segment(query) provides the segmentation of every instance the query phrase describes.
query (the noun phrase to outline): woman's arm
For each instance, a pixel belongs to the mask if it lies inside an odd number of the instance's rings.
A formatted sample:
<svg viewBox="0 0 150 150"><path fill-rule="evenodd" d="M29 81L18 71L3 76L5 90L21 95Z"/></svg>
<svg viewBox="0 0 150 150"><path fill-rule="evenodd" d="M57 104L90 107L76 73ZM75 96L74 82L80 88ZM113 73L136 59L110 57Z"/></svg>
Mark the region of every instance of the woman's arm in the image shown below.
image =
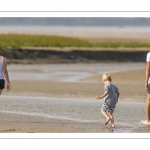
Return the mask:
<svg viewBox="0 0 150 150"><path fill-rule="evenodd" d="M145 89L148 90L148 82L150 74L150 62L148 60L146 67L146 72L145 85Z"/></svg>
<svg viewBox="0 0 150 150"><path fill-rule="evenodd" d="M7 60L4 56L4 62L3 73L5 77L7 84L7 91L9 91L11 87L9 79L9 77L7 69Z"/></svg>

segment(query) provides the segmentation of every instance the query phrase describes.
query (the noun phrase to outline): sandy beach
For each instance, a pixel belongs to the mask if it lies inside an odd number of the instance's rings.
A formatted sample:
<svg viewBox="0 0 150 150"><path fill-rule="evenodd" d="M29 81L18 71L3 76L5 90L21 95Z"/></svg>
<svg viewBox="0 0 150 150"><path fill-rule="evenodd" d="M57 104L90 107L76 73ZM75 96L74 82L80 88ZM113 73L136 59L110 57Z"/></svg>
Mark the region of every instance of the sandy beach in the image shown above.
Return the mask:
<svg viewBox="0 0 150 150"><path fill-rule="evenodd" d="M42 64L22 65L10 64L8 67L12 88L8 93L5 89L0 98L0 132L15 133L135 133L143 133L150 132L150 126L141 125L140 121L145 118L146 91L144 90L145 68L146 63L92 63L88 64L84 63L78 63L76 64ZM101 115L100 110L103 100L96 100L94 97L103 93L103 84L101 80L101 76L103 72L110 72L112 75L113 82L117 85L120 91L121 95L114 114L116 126L113 130L108 123L106 127L104 124L105 118Z"/></svg>

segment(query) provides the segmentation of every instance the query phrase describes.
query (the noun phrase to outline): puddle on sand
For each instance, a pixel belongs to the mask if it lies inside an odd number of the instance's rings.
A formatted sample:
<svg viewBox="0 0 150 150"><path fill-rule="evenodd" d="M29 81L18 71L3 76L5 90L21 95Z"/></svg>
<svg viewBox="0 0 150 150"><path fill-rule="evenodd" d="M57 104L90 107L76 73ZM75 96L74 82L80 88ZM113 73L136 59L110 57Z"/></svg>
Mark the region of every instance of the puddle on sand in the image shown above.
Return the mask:
<svg viewBox="0 0 150 150"><path fill-rule="evenodd" d="M112 133L131 133L132 129L138 126L135 125L137 124L132 124L120 122L115 122L115 128L112 128Z"/></svg>
<svg viewBox="0 0 150 150"><path fill-rule="evenodd" d="M148 132L149 134L150 130L150 124L148 125L147 125L140 123L136 123L138 124L134 124L133 126L119 127L117 127L112 130L113 133L147 133Z"/></svg>
<svg viewBox="0 0 150 150"><path fill-rule="evenodd" d="M132 128L115 128L111 131L114 133L130 133L131 129Z"/></svg>

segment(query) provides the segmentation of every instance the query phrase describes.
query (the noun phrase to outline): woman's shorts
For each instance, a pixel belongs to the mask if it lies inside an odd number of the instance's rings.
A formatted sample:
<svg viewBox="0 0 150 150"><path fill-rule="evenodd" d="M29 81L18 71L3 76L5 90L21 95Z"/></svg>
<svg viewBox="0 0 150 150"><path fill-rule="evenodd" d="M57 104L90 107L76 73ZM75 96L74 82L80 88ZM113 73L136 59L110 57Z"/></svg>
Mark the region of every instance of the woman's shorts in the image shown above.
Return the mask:
<svg viewBox="0 0 150 150"><path fill-rule="evenodd" d="M0 89L4 89L5 87L5 80L4 79L0 79Z"/></svg>
<svg viewBox="0 0 150 150"><path fill-rule="evenodd" d="M117 104L111 105L110 105L106 103L105 102L102 106L101 110L106 111L104 112L108 111L107 112L112 114L114 112L116 105Z"/></svg>
<svg viewBox="0 0 150 150"><path fill-rule="evenodd" d="M150 94L150 84L148 84L148 94Z"/></svg>

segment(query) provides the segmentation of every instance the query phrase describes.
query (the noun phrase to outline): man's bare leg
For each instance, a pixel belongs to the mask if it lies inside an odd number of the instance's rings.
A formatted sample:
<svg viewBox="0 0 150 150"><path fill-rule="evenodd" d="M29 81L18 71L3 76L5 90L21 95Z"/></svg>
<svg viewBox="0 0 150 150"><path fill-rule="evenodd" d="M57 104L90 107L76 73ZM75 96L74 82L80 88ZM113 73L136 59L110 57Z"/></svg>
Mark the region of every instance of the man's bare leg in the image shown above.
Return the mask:
<svg viewBox="0 0 150 150"><path fill-rule="evenodd" d="M105 125L107 125L110 120L111 120L109 116L105 111L101 110L101 112L104 116L106 119Z"/></svg>
<svg viewBox="0 0 150 150"><path fill-rule="evenodd" d="M146 108L146 115L147 119L145 120L140 121L144 124L150 124L150 95L149 93L147 97Z"/></svg>

